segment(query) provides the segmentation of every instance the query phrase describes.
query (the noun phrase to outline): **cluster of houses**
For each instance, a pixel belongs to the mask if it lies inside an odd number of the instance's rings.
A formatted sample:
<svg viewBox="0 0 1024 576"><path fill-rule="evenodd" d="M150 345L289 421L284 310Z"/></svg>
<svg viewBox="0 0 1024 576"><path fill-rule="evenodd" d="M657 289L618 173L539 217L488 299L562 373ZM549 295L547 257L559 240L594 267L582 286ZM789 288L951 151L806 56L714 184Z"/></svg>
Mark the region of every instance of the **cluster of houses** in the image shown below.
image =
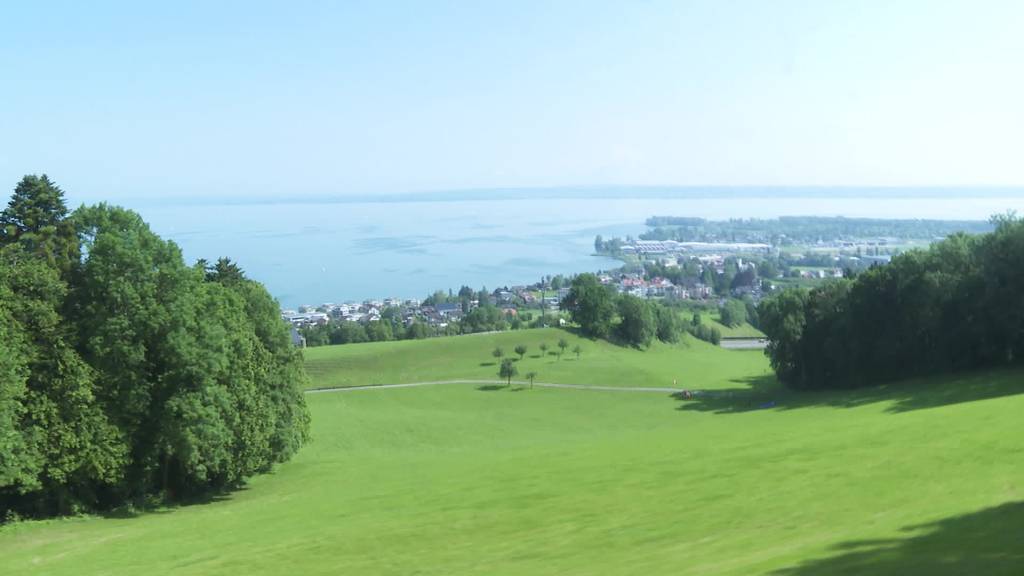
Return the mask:
<svg viewBox="0 0 1024 576"><path fill-rule="evenodd" d="M601 284L614 286L619 293L626 294L642 298L706 299L712 297L714 289L699 282L695 282L688 286L677 285L665 278L656 277L646 280L642 274L624 274L613 277L607 274L598 276Z"/></svg>
<svg viewBox="0 0 1024 576"><path fill-rule="evenodd" d="M772 249L771 245L762 243L714 242L683 242L671 240L658 241L654 240L636 240L622 246L620 250L625 254L648 255L658 255L689 254L711 252L744 253L769 253Z"/></svg>
<svg viewBox="0 0 1024 576"><path fill-rule="evenodd" d="M474 294L472 298L461 301L437 302L394 298L337 304L327 303L317 306L303 306L296 310L282 310L281 317L296 329L347 321L367 324L387 317L394 321L401 321L406 327L418 321L442 329L463 318L465 314L479 306L478 295ZM664 277L645 278L643 274L635 273L612 274L602 273L597 276L602 285L613 287L617 292L642 298L699 299L715 298L713 288L693 278L682 284L676 284ZM571 288L534 285L498 289L488 295L489 303L509 317L517 316L522 309L544 310L549 313L558 311L560 304L569 294ZM724 264L725 256L712 254L699 257L702 265L720 272ZM658 260L669 265L676 265L676 259L669 255Z"/></svg>
<svg viewBox="0 0 1024 576"><path fill-rule="evenodd" d="M389 311L390 317L400 319L404 325L408 326L417 321L444 329L449 323L459 321L468 311L479 307L479 300L474 296L463 305L462 301L435 303L430 303L415 299L388 298L381 300L368 300L360 303L350 302L341 304L327 303L317 306L303 306L296 310L282 310L282 318L297 328L309 327L339 321L349 321L364 324L381 320L385 311ZM539 307L542 299L525 286L498 290L489 296L490 304L498 307L504 315L517 316L519 306ZM560 291L547 293L553 295L544 298L545 308L549 310L557 310L557 304L564 295Z"/></svg>

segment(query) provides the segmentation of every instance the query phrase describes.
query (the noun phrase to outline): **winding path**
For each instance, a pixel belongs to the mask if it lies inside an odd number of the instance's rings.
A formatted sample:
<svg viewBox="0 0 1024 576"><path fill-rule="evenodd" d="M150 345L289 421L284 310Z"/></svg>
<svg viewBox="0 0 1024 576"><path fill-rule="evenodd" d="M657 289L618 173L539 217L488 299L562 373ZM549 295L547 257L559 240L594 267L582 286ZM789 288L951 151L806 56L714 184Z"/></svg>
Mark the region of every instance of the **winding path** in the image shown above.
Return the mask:
<svg viewBox="0 0 1024 576"><path fill-rule="evenodd" d="M464 380L446 380L396 384L366 385L343 387L317 388L306 390L306 394L342 392L383 389L406 388L426 386L460 384L495 385L507 385L505 380L478 380L466 379ZM683 389L663 387L626 387L591 385L563 384L534 382L534 386L540 388L547 388L604 391L629 392L645 392L664 393L668 394L681 392ZM514 380L512 384L527 386L530 382Z"/></svg>

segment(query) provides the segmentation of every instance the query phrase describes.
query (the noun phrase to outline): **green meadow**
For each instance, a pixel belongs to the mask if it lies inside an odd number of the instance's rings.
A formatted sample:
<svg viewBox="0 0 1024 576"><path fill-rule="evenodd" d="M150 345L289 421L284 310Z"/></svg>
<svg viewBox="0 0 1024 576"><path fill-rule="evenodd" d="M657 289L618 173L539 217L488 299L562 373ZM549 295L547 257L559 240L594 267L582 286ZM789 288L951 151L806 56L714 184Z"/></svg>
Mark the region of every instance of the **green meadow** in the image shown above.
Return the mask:
<svg viewBox="0 0 1024 576"><path fill-rule="evenodd" d="M520 341L531 347L519 369L536 370L544 382L638 386L672 385L708 391L688 401L662 393L551 389L464 384L310 393L314 438L293 461L251 481L246 488L210 502L141 513L12 524L0 529L0 574L300 574L475 575L652 574L656 575L1017 574L1024 572L1024 463L1019 431L1024 402L1024 371L998 371L844 392L793 394L778 389L761 353L725 351L696 341L639 351L578 339L555 329L419 341L354 345L308 350L308 365L315 387L497 377L490 351L498 344L509 354ZM542 340L554 345L560 336L584 348L578 361L574 355L534 357Z"/></svg>
<svg viewBox="0 0 1024 576"><path fill-rule="evenodd" d="M537 382L614 386L672 387L674 380L680 388L731 388L755 378L766 378L771 373L766 359L760 351L732 352L687 336L679 344L667 345L656 342L647 350L639 351L600 341L589 340L559 329L537 329L442 338L321 347L306 349L307 367L314 387L338 387L463 379L497 379L499 362L491 354L499 346L507 356L515 359L521 380L529 371L537 372ZM521 361L513 350L520 343L529 349ZM561 357L556 354L559 350L556 343L564 338L568 345ZM546 354L539 349L543 342L550 346ZM572 351L577 345L582 350L578 358Z"/></svg>

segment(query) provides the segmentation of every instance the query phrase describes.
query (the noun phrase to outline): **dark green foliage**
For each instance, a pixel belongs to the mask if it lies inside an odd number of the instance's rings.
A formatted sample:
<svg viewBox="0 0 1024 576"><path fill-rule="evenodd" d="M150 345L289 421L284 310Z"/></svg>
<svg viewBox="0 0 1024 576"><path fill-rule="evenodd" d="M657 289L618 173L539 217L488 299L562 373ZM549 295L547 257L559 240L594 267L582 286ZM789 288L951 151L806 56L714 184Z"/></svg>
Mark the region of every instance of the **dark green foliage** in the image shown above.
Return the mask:
<svg viewBox="0 0 1024 576"><path fill-rule="evenodd" d="M652 304L637 297L627 295L620 298L618 305L620 320L617 330L618 336L627 344L638 347L648 347L658 331Z"/></svg>
<svg viewBox="0 0 1024 576"><path fill-rule="evenodd" d="M611 333L615 310L615 303L613 294L606 287L601 285L595 275L587 273L578 275L572 282L570 291L562 303L562 307L569 312L573 322L577 323L584 334L591 337L604 338L608 337Z"/></svg>
<svg viewBox="0 0 1024 576"><path fill-rule="evenodd" d="M431 330L429 326L422 322L418 321L411 322L406 329L405 338L408 339L423 339L428 338L431 334Z"/></svg>
<svg viewBox="0 0 1024 576"><path fill-rule="evenodd" d="M229 487L290 457L307 438L308 420L301 389L305 376L300 354L292 345L275 301L228 259L186 268L176 246L155 236L136 213L104 205L79 209L69 219L58 189L44 178L23 180L4 216L5 229L0 250L0 404L0 513L44 515L115 506L150 493L185 497Z"/></svg>
<svg viewBox="0 0 1024 576"><path fill-rule="evenodd" d="M748 296L743 299L746 312L746 322L756 328L760 326L760 319L756 303Z"/></svg>
<svg viewBox="0 0 1024 576"><path fill-rule="evenodd" d="M394 339L394 335L391 323L381 320L377 321L372 321L367 323L365 328L368 339L375 342L390 341Z"/></svg>
<svg viewBox="0 0 1024 576"><path fill-rule="evenodd" d="M514 351L520 358L521 361L529 349L524 345L518 345L514 347Z"/></svg>
<svg viewBox="0 0 1024 576"><path fill-rule="evenodd" d="M894 259L889 265L873 268L850 280L835 281L808 292L789 291L764 301L759 309L761 326L770 341L767 352L781 380L796 388L825 388L857 386L906 377L1020 362L1024 351L1024 223L1011 219L999 219L995 232L982 236L955 235L927 250L909 252Z"/></svg>
<svg viewBox="0 0 1024 576"><path fill-rule="evenodd" d="M735 327L740 326L747 321L747 307L744 302L734 299L730 299L725 302L720 311L721 320L722 324L728 327Z"/></svg>
<svg viewBox="0 0 1024 576"><path fill-rule="evenodd" d="M63 191L45 176L28 175L24 177L18 184L8 206L0 214L0 245L18 244L28 253L36 255L58 271L62 278L66 278L77 259L79 247L73 226L67 219L68 210L64 201Z"/></svg>
<svg viewBox="0 0 1024 576"><path fill-rule="evenodd" d="M482 299L481 304L464 315L460 323L462 332L467 334L472 333L496 331L502 331L507 329L508 324L500 309L489 303L486 299Z"/></svg>
<svg viewBox="0 0 1024 576"><path fill-rule="evenodd" d="M716 327L700 323L688 325L687 329L691 335L699 339L712 344L717 345L721 342L721 331ZM698 320L699 316L695 315Z"/></svg>
<svg viewBox="0 0 1024 576"><path fill-rule="evenodd" d="M661 305L655 306L656 326L656 335L659 340L666 343L673 343L678 342L682 329L682 322L675 310L671 308Z"/></svg>

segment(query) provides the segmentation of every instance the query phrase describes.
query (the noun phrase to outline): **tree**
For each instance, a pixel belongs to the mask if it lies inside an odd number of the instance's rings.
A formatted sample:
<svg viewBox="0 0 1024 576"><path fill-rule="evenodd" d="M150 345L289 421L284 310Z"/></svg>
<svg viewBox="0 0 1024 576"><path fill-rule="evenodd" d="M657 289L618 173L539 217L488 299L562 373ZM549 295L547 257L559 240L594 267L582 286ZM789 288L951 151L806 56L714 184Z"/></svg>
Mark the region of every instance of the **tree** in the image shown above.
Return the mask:
<svg viewBox="0 0 1024 576"><path fill-rule="evenodd" d="M243 281L245 278L243 270L228 258L219 258L215 264L211 266L205 267L206 275L206 280L219 282L223 284L234 284Z"/></svg>
<svg viewBox="0 0 1024 576"><path fill-rule="evenodd" d="M492 352L492 356L497 359L501 359L504 355L504 350L500 347L496 347Z"/></svg>
<svg viewBox="0 0 1024 576"><path fill-rule="evenodd" d="M73 226L67 218L68 214L63 191L45 175L40 176L30 175L23 178L18 184L7 206L0 214L0 246L19 243L26 252L40 257L50 266L57 270L61 277L66 280L71 269L79 257L79 247Z"/></svg>
<svg viewBox="0 0 1024 576"><path fill-rule="evenodd" d="M41 253L26 253L33 246L20 243L0 248L0 297L5 336L0 347L5 350L6 375L0 374L0 399L10 421L0 427L17 434L0 439L0 474L7 477L0 487L0 503L5 508L45 514L66 514L95 503L93 492L116 484L123 474L126 454L125 445L94 395L95 375L73 347L59 310L66 305L67 287L60 277L55 263Z"/></svg>
<svg viewBox="0 0 1024 576"><path fill-rule="evenodd" d="M789 289L763 301L759 309L762 328L768 338L766 351L772 367L782 382L799 387L804 383L805 366L801 341L806 323L805 309L807 293L797 289Z"/></svg>
<svg viewBox="0 0 1024 576"><path fill-rule="evenodd" d="M136 213L105 205L82 208L69 217L60 190L46 178L25 177L3 215L0 233L0 509L38 515L61 514L119 505L131 498L161 493L171 499L229 487L292 456L308 435L308 416L301 391L305 378L301 355L293 346L278 306L262 286L245 278L240 268L224 258L214 265L185 266L178 247L155 236Z"/></svg>
<svg viewBox="0 0 1024 576"><path fill-rule="evenodd" d="M539 346L540 351L541 349L542 356L547 354L549 347L549 346L546 342L542 342Z"/></svg>
<svg viewBox="0 0 1024 576"><path fill-rule="evenodd" d="M626 295L619 300L619 313L621 320L617 328L618 335L624 342L637 347L648 347L656 333L656 324L651 305L647 302L637 297Z"/></svg>
<svg viewBox="0 0 1024 576"><path fill-rule="evenodd" d="M573 351L577 358L577 360L579 359L582 351L582 349L579 345L575 345L573 349L572 351Z"/></svg>
<svg viewBox="0 0 1024 576"><path fill-rule="evenodd" d="M655 306L656 326L656 335L659 340L666 343L674 343L679 340L679 336L682 330L681 321L675 310L666 306L659 305Z"/></svg>
<svg viewBox="0 0 1024 576"><path fill-rule="evenodd" d="M578 324L585 335L593 337L604 338L610 334L615 311L614 300L608 288L601 285L595 275L587 273L578 275L572 282L569 293L562 303L563 308L568 310L573 321Z"/></svg>
<svg viewBox="0 0 1024 576"><path fill-rule="evenodd" d="M515 353L519 356L521 361L523 359L528 350L527 346L520 344L514 348Z"/></svg>
<svg viewBox="0 0 1024 576"><path fill-rule="evenodd" d="M537 376L538 376L536 372L532 371L529 371L525 376L530 382L530 389L533 389L534 381Z"/></svg>
<svg viewBox="0 0 1024 576"><path fill-rule="evenodd" d="M514 376L518 375L518 370L512 359L508 358L502 360L499 372L499 377L507 380L507 386L510 386L511 380Z"/></svg>
<svg viewBox="0 0 1024 576"><path fill-rule="evenodd" d="M557 344L559 350L559 360L562 354L564 354L565 350L569 345L567 341L563 338L560 338Z"/></svg>
<svg viewBox="0 0 1024 576"><path fill-rule="evenodd" d="M723 325L730 327L739 327L747 321L747 310L746 306L742 301L734 299L730 299L725 302L720 311L720 317Z"/></svg>
<svg viewBox="0 0 1024 576"><path fill-rule="evenodd" d="M410 325L406 328L405 339L424 339L430 337L430 328L424 323L418 320L416 320L409 324Z"/></svg>

